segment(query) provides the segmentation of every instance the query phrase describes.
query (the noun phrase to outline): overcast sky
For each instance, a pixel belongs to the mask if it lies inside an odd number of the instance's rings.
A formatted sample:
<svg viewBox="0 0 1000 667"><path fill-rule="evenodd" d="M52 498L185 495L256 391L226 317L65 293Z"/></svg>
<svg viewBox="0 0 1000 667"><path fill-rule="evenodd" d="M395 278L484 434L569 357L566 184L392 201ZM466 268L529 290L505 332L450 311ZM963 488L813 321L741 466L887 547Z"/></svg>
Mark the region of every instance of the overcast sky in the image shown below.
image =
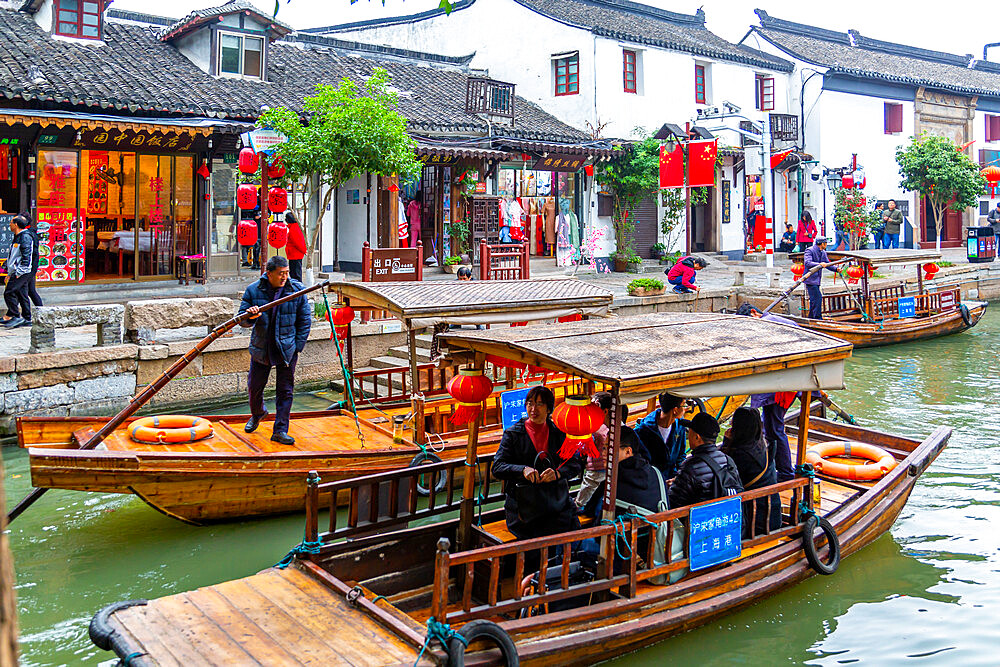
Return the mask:
<svg viewBox="0 0 1000 667"><path fill-rule="evenodd" d="M841 31L853 28L870 37L960 54L971 53L981 58L984 43L1000 41L1000 14L995 1L957 0L954 4L924 1L878 0L860 3L838 1L812 2L801 0L698 0L690 1L646 0L646 4L691 14L701 5L706 11L708 28L729 41L738 42L751 24L758 24L753 8L761 7L773 16ZM281 6L278 17L298 28L334 24L390 15L409 14L436 7L439 0L385 0L384 7L381 0L359 0L352 5L348 0L290 0L280 0ZM177 17L193 9L222 4L222 0L176 0L166 3L143 0L114 0L113 7ZM273 12L274 0L253 0L262 10ZM1000 47L991 53L991 59L1000 61ZM495 0L478 0L487 3Z"/></svg>

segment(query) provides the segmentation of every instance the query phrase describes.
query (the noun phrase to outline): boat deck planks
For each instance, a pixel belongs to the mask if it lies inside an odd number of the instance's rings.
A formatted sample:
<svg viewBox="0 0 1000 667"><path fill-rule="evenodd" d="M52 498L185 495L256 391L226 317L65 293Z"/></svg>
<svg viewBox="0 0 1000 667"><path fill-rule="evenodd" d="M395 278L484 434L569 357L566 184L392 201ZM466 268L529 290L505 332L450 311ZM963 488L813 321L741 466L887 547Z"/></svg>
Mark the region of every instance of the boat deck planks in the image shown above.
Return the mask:
<svg viewBox="0 0 1000 667"><path fill-rule="evenodd" d="M323 665L374 666L392 664L414 664L417 651L366 615L349 606L343 598L329 595L329 588L294 566L284 570L268 570L249 577L163 598L115 612L110 619L114 627L150 650L158 665Z"/></svg>

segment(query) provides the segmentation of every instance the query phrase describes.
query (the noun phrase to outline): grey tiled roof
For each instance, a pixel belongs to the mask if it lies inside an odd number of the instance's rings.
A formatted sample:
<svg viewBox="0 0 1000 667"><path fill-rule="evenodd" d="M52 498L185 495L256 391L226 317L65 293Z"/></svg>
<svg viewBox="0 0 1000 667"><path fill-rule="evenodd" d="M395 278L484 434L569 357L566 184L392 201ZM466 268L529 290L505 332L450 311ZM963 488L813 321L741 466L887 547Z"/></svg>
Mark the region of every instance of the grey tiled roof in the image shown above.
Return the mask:
<svg viewBox="0 0 1000 667"><path fill-rule="evenodd" d="M337 84L345 75L359 82L379 66L389 71L392 86L400 92L399 107L414 132L487 134L490 128L484 120L465 113L466 81L471 72L461 58L428 57L424 62L382 49L313 36L308 39L324 46L284 40L272 43L268 63L268 81L213 77L202 71L170 44L160 40L156 28L105 20L104 45L90 45L54 39L36 25L28 14L0 9L0 95L36 106L138 115L189 115L249 120L257 117L261 105L284 104L299 111L303 98L313 92L317 83ZM493 129L525 139L579 143L587 141L586 134L562 122L521 97L515 99L516 121L514 131ZM33 64L46 81L35 85L30 72Z"/></svg>
<svg viewBox="0 0 1000 667"><path fill-rule="evenodd" d="M162 34L162 39L172 39L184 34L202 24L228 14L244 12L250 13L263 22L269 24L279 36L292 32L293 28L287 24L262 12L255 6L246 0L230 0L223 5L195 10L165 29Z"/></svg>
<svg viewBox="0 0 1000 667"><path fill-rule="evenodd" d="M521 5L559 21L587 29L598 35L637 42L714 58L780 71L791 71L793 65L783 59L742 46L732 44L711 32L705 26L705 13L700 9L693 15L682 14L652 7L627 0L514 0Z"/></svg>
<svg viewBox="0 0 1000 667"><path fill-rule="evenodd" d="M968 95L1000 96L1000 71L991 63L979 63L970 68L974 58L970 55L958 55L864 37L858 31L838 32L770 17L764 10L757 10L761 25L753 28L755 32L790 56L809 63L830 68L831 72L860 77L941 89Z"/></svg>

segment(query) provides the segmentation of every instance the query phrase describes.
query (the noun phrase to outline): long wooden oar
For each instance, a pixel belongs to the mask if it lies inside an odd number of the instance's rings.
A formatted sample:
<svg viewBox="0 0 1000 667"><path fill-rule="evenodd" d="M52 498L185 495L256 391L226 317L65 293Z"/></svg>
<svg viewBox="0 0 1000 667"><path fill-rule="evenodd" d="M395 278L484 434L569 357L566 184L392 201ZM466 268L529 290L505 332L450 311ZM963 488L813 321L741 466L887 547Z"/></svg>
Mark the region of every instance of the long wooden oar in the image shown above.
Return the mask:
<svg viewBox="0 0 1000 667"><path fill-rule="evenodd" d="M818 393L818 397L821 402L833 411L839 417L845 422L853 425L857 425L855 418L834 402L828 394L824 391L820 390Z"/></svg>
<svg viewBox="0 0 1000 667"><path fill-rule="evenodd" d="M110 420L85 443L78 448L81 450L89 450L94 448L138 410L183 369L196 358L213 342L238 325L252 318L249 312L243 312L218 326L184 355L162 373L156 381L149 385L120 412ZM48 488L35 488L11 510L7 517L8 525L46 492ZM328 285L328 280L317 284L258 307L260 314L287 302Z"/></svg>
<svg viewBox="0 0 1000 667"><path fill-rule="evenodd" d="M844 259L827 263L826 266L822 265L818 265L809 270L786 291L765 308L762 314L766 314L783 300L797 287L805 280L816 272L828 267L852 261L852 258L846 258Z"/></svg>

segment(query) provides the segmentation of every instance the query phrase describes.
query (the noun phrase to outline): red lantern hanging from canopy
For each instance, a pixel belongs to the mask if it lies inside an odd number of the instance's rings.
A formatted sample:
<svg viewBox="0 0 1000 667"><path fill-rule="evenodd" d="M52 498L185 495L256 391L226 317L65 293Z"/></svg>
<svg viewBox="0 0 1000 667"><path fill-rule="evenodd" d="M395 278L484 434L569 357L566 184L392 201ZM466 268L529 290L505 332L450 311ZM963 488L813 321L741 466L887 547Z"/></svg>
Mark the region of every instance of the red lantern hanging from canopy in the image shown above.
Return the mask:
<svg viewBox="0 0 1000 667"><path fill-rule="evenodd" d="M248 220L244 219L239 222L237 226L237 240L240 246L252 246L256 244L258 236L258 231L256 223L252 220Z"/></svg>
<svg viewBox="0 0 1000 667"><path fill-rule="evenodd" d="M941 268L935 263L927 263L922 266L923 271L924 270L925 274L924 278L927 280L932 280Z"/></svg>
<svg viewBox="0 0 1000 667"><path fill-rule="evenodd" d="M355 316L355 311L349 306L342 303L338 303L327 316L327 320L332 322L336 327L345 327L351 323Z"/></svg>
<svg viewBox="0 0 1000 667"><path fill-rule="evenodd" d="M276 221L271 223L268 227L267 239L270 246L276 249L280 249L286 245L288 238L288 226L283 222Z"/></svg>
<svg viewBox="0 0 1000 667"><path fill-rule="evenodd" d="M269 189L268 198L268 210L275 213L281 213L287 210L288 205L287 192L284 188L278 187L274 187Z"/></svg>
<svg viewBox="0 0 1000 667"><path fill-rule="evenodd" d="M849 279L848 283L852 284L856 284L863 275L864 275L865 271L861 266L857 265L851 265L846 272Z"/></svg>
<svg viewBox="0 0 1000 667"><path fill-rule="evenodd" d="M238 207L242 210L253 210L257 204L257 187L251 184L242 184L237 187L236 199Z"/></svg>
<svg viewBox="0 0 1000 667"><path fill-rule="evenodd" d="M245 174L252 174L256 173L259 167L259 159L258 154L254 152L251 148L243 148L240 152L238 158L238 167L241 172Z"/></svg>
<svg viewBox="0 0 1000 667"><path fill-rule="evenodd" d="M797 280L803 276L805 269L803 262L796 262L791 265L791 270L793 277Z"/></svg>
<svg viewBox="0 0 1000 667"><path fill-rule="evenodd" d="M559 452L560 458L567 459L578 453L593 457L599 456L600 452L593 440L593 434L604 424L605 418L604 411L587 396L579 395L567 396L565 401L557 406L552 414L552 419L556 426L566 434L566 439Z"/></svg>
<svg viewBox="0 0 1000 667"><path fill-rule="evenodd" d="M275 158L274 162L267 167L267 174L269 179L280 179L285 175L286 171L280 156Z"/></svg>
<svg viewBox="0 0 1000 667"><path fill-rule="evenodd" d="M988 183L990 188L990 196L995 198L997 184L1000 183L1000 168L995 165L990 165L983 169L981 173Z"/></svg>
<svg viewBox="0 0 1000 667"><path fill-rule="evenodd" d="M482 408L482 403L492 392L493 386L491 381L486 377L481 369L460 369L459 374L453 377L447 385L447 391L458 403L457 408L451 418L452 423L457 426L465 425L477 418Z"/></svg>
<svg viewBox="0 0 1000 667"><path fill-rule="evenodd" d="M207 161L203 160L202 164L200 166L196 171L197 174L204 179L207 179L210 175L210 171L207 165Z"/></svg>

